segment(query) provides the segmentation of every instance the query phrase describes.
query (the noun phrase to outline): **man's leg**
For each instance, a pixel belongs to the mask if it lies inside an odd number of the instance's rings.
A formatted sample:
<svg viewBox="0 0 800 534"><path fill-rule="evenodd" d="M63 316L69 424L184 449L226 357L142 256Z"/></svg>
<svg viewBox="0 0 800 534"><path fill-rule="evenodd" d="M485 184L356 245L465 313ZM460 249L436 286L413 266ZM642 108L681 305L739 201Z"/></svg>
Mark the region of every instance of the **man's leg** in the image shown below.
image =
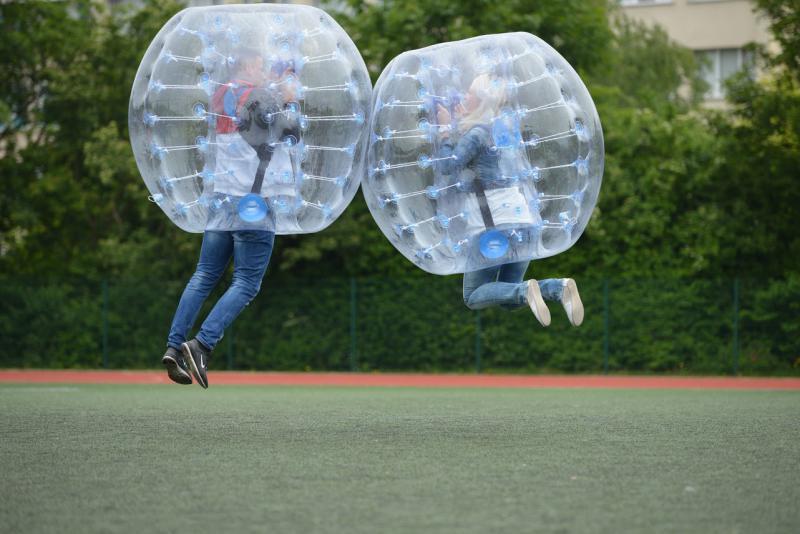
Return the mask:
<svg viewBox="0 0 800 534"><path fill-rule="evenodd" d="M248 231L232 231L234 243L233 249L234 263L234 270L232 282L229 288L219 300L203 323L196 339L212 351L223 335L225 330L258 293L272 253L274 241L274 233L266 231Z"/></svg>
<svg viewBox="0 0 800 534"><path fill-rule="evenodd" d="M187 333L194 323L203 303L220 278L231 256L233 247L233 240L228 232L205 232L196 271L186 286L174 316L168 339L168 348L162 359L170 378L174 381L181 384L192 384L191 376L180 347L185 340Z"/></svg>
<svg viewBox="0 0 800 534"><path fill-rule="evenodd" d="M186 341L186 336L194 323L205 300L221 278L233 252L234 244L231 232L213 231L205 231L199 259L195 272L188 283L182 295L175 313L168 338L168 346L180 350L181 344Z"/></svg>
<svg viewBox="0 0 800 534"><path fill-rule="evenodd" d="M211 352L222 337L225 330L258 293L272 252L274 241L274 233L266 231L234 231L233 235L234 245L234 273L231 285L214 307L202 325L196 338L182 345L182 349L194 377L203 388L209 387L206 372Z"/></svg>

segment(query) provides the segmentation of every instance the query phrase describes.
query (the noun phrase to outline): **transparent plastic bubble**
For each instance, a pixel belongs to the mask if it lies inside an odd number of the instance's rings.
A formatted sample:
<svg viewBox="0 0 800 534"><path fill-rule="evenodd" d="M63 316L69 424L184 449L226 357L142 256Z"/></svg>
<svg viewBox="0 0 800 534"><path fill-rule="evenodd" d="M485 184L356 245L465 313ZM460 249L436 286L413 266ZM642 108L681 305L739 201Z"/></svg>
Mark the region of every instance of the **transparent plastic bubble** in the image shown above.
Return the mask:
<svg viewBox="0 0 800 534"><path fill-rule="evenodd" d="M438 274L462 273L496 265L551 256L568 249L577 241L588 223L600 189L604 162L603 138L599 117L586 87L567 61L541 39L526 33L509 33L441 44L401 54L388 65L377 82L373 96L366 178L362 184L369 208L384 233L403 255L426 271Z"/></svg>
<svg viewBox="0 0 800 534"><path fill-rule="evenodd" d="M263 4L193 7L179 12L162 28L145 53L132 88L129 111L129 127L134 155L151 198L178 226L187 231L261 229L283 234L313 233L330 225L344 210L356 193L364 170L370 107L371 83L362 57L344 30L328 14L312 6Z"/></svg>

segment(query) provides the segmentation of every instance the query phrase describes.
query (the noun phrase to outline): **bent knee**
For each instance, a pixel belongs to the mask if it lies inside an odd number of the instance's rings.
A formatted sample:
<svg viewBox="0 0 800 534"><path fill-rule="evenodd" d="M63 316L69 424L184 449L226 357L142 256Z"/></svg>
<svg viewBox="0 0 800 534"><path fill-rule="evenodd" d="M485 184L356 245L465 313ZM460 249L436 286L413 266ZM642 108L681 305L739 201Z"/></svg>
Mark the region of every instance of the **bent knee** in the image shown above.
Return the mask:
<svg viewBox="0 0 800 534"><path fill-rule="evenodd" d="M476 311L483 308L482 307L476 303L472 302L470 296L465 296L463 299L464 305L469 309L475 311Z"/></svg>
<svg viewBox="0 0 800 534"><path fill-rule="evenodd" d="M464 294L462 299L464 304L467 308L472 309L470 305L470 298L469 300L470 295L468 294Z"/></svg>
<svg viewBox="0 0 800 534"><path fill-rule="evenodd" d="M197 270L190 279L189 284L193 289L209 289L214 287L222 275L206 271Z"/></svg>
<svg viewBox="0 0 800 534"><path fill-rule="evenodd" d="M247 279L234 277L231 286L237 290L243 295L244 295L248 303L254 299L260 291L261 283L255 283Z"/></svg>

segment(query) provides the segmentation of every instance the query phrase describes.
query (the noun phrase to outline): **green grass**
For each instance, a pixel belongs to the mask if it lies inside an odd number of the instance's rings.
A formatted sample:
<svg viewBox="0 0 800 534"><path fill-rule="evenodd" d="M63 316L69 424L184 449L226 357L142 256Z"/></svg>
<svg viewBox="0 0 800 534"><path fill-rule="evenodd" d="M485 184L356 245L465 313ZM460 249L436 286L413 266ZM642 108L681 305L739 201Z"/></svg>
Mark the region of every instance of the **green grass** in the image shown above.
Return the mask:
<svg viewBox="0 0 800 534"><path fill-rule="evenodd" d="M800 394L791 392L700 391L362 389L271 387L213 387L209 388L170 386L0 385L0 530L8 532L149 532L153 531L270 532L564 532L674 531L687 532L797 532L800 525Z"/></svg>

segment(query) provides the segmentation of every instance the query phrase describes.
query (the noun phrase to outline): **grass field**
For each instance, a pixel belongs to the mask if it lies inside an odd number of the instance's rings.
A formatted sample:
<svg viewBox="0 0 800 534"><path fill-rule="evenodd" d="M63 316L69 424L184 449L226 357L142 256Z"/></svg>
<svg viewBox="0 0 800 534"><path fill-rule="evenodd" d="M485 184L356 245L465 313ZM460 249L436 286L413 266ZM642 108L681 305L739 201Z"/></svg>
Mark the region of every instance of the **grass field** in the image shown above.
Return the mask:
<svg viewBox="0 0 800 534"><path fill-rule="evenodd" d="M798 532L800 524L800 392L741 391L346 388L217 386L204 391L194 386L0 384L0 473L0 530L7 532L141 532L164 531L238 532L621 532Z"/></svg>

